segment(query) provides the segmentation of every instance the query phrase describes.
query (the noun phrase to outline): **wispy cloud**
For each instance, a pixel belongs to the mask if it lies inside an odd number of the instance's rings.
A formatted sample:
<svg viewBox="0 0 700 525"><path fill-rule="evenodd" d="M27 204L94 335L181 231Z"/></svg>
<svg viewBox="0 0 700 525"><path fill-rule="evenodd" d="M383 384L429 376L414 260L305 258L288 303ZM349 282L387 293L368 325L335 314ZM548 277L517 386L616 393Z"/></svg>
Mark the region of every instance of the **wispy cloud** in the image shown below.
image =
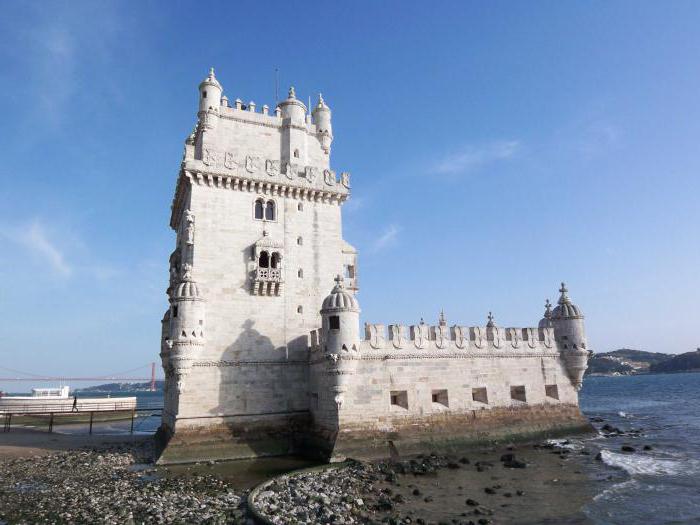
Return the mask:
<svg viewBox="0 0 700 525"><path fill-rule="evenodd" d="M67 260L63 251L40 221L35 220L27 224L12 228L6 228L0 231L0 236L4 237L24 247L46 264L50 270L59 275L64 276L70 276L74 270Z"/></svg>
<svg viewBox="0 0 700 525"><path fill-rule="evenodd" d="M487 164L508 159L512 157L520 150L521 146L520 142L516 140L501 140L475 145L467 145L462 150L447 156L435 165L433 172L439 174L452 175L470 173L482 167Z"/></svg>
<svg viewBox="0 0 700 525"><path fill-rule="evenodd" d="M387 227L384 230L374 241L372 245L374 251L379 251L395 243L397 238L400 231L399 227L393 224L392 224Z"/></svg>

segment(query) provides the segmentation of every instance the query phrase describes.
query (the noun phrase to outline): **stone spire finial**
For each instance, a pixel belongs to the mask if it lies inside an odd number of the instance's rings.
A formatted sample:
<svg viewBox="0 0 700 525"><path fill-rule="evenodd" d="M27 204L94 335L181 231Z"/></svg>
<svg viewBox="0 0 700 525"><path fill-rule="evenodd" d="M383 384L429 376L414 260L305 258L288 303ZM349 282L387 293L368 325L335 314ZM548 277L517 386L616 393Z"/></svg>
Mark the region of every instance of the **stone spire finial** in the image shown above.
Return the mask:
<svg viewBox="0 0 700 525"><path fill-rule="evenodd" d="M561 295L558 301L558 304L567 304L571 302L569 297L568 296L568 290L564 282L562 282L559 291Z"/></svg>
<svg viewBox="0 0 700 525"><path fill-rule="evenodd" d="M495 325L494 320L494 316L493 316L491 311L489 311L488 318L487 327L494 327Z"/></svg>
<svg viewBox="0 0 700 525"><path fill-rule="evenodd" d="M420 322L421 325L425 324L424 319L425 318L421 317Z"/></svg>
<svg viewBox="0 0 700 525"><path fill-rule="evenodd" d="M344 279L341 274L337 274L334 280L336 283L335 287L340 289L344 289Z"/></svg>
<svg viewBox="0 0 700 525"><path fill-rule="evenodd" d="M288 93L288 98L291 99L296 99L295 90L294 86L290 86Z"/></svg>
<svg viewBox="0 0 700 525"><path fill-rule="evenodd" d="M184 263L182 266L181 273L181 281L185 282L189 282L193 280L192 277L192 265L188 263Z"/></svg>
<svg viewBox="0 0 700 525"><path fill-rule="evenodd" d="M215 76L214 67L210 67L209 76L210 78L214 78Z"/></svg>
<svg viewBox="0 0 700 525"><path fill-rule="evenodd" d="M446 326L446 321L443 308L441 309L439 317L439 325L442 326Z"/></svg>
<svg viewBox="0 0 700 525"><path fill-rule="evenodd" d="M328 107L325 102L321 93L319 93L318 102L316 107L320 109L327 109Z"/></svg>
<svg viewBox="0 0 700 525"><path fill-rule="evenodd" d="M551 318L551 303L548 298L547 300L546 298L545 307L544 318L549 319Z"/></svg>

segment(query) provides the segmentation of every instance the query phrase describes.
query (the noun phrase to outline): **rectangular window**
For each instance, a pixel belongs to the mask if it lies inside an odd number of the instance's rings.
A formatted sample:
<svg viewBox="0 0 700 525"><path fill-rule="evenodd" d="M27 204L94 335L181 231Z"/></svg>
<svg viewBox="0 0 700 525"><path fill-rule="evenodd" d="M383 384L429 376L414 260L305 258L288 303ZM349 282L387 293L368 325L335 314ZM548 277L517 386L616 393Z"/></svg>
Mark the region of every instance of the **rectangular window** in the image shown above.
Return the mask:
<svg viewBox="0 0 700 525"><path fill-rule="evenodd" d="M407 391L390 391L390 399L391 405L405 409L408 409Z"/></svg>
<svg viewBox="0 0 700 525"><path fill-rule="evenodd" d="M339 316L329 316L329 326L331 330L339 330L340 328Z"/></svg>
<svg viewBox="0 0 700 525"><path fill-rule="evenodd" d="M558 390L558 386L555 384L551 385L545 385L545 391L546 397L558 400L559 398Z"/></svg>
<svg viewBox="0 0 700 525"><path fill-rule="evenodd" d="M172 312L172 316L173 318L177 318L178 314L178 306L173 306Z"/></svg>
<svg viewBox="0 0 700 525"><path fill-rule="evenodd" d="M510 389L511 395L511 399L517 401L526 402L526 397L525 386L511 386Z"/></svg>
<svg viewBox="0 0 700 525"><path fill-rule="evenodd" d="M345 265L344 270L344 274L345 273L344 277L348 279L354 279L355 277L355 269L354 265L349 265Z"/></svg>
<svg viewBox="0 0 700 525"><path fill-rule="evenodd" d="M472 388L472 397L473 401L484 404L488 404L488 399L487 390L484 386L480 388Z"/></svg>
<svg viewBox="0 0 700 525"><path fill-rule="evenodd" d="M449 407L448 398L448 392L445 388L440 390L432 390L432 403L436 403L445 407Z"/></svg>

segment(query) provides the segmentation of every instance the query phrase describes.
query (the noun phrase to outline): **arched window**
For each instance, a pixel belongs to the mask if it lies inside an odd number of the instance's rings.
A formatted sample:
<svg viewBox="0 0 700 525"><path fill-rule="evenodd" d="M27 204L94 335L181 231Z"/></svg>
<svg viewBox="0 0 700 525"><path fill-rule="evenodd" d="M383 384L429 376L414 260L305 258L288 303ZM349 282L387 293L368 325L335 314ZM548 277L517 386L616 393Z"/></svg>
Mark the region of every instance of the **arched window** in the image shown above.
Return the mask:
<svg viewBox="0 0 700 525"><path fill-rule="evenodd" d="M299 269L298 272L298 278L303 278L303 269Z"/></svg>
<svg viewBox="0 0 700 525"><path fill-rule="evenodd" d="M303 245L303 239L301 236L297 238L297 244L299 245Z"/></svg>
<svg viewBox="0 0 700 525"><path fill-rule="evenodd" d="M297 149L295 149L293 154L295 158L299 158L299 150Z"/></svg>
<svg viewBox="0 0 700 525"><path fill-rule="evenodd" d="M303 203L299 202L301 203L298 203L298 208L297 206L298 211L303 211Z"/></svg>
<svg viewBox="0 0 700 525"><path fill-rule="evenodd" d="M275 220L275 205L274 201L271 200L266 203L265 212L265 219L268 220Z"/></svg>
<svg viewBox="0 0 700 525"><path fill-rule="evenodd" d="M280 254L278 252L274 252L272 255L271 260L271 268L280 268L280 264L281 258Z"/></svg>
<svg viewBox="0 0 700 525"><path fill-rule="evenodd" d="M254 204L254 218L260 220L264 219L264 203L263 199L257 199Z"/></svg>
<svg viewBox="0 0 700 525"><path fill-rule="evenodd" d="M303 308L300 304L297 308L297 313L302 314L303 312Z"/></svg>
<svg viewBox="0 0 700 525"><path fill-rule="evenodd" d="M262 251L259 258L259 267L262 268L268 268L270 263L268 251Z"/></svg>

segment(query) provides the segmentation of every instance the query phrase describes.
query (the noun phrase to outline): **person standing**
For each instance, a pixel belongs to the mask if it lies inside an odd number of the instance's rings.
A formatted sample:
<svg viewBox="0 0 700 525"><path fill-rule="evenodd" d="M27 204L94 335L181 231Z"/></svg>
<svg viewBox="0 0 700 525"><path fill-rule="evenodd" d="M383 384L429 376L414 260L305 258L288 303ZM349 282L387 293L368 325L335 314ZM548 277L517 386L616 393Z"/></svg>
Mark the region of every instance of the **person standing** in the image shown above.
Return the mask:
<svg viewBox="0 0 700 525"><path fill-rule="evenodd" d="M72 412L78 412L77 401L77 394L74 394L72 409Z"/></svg>

